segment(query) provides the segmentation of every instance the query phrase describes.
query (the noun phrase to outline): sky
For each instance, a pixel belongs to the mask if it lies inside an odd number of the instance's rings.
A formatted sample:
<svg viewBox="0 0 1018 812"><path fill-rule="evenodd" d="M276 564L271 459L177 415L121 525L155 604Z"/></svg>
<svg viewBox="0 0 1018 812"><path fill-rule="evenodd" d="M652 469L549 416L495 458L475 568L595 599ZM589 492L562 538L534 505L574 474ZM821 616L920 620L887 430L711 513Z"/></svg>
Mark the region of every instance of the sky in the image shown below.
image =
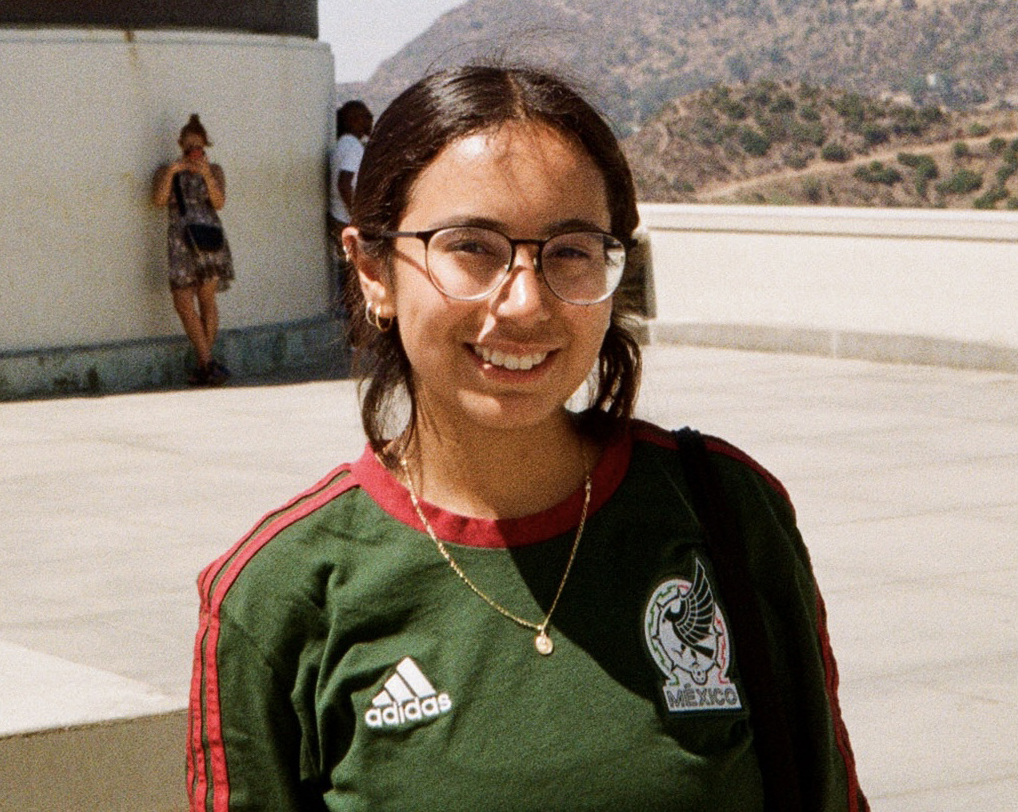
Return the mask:
<svg viewBox="0 0 1018 812"><path fill-rule="evenodd" d="M319 38L331 45L335 60L337 82L361 81L368 79L380 62L396 53L404 45L424 31L446 11L464 4L467 0L318 0Z"/></svg>

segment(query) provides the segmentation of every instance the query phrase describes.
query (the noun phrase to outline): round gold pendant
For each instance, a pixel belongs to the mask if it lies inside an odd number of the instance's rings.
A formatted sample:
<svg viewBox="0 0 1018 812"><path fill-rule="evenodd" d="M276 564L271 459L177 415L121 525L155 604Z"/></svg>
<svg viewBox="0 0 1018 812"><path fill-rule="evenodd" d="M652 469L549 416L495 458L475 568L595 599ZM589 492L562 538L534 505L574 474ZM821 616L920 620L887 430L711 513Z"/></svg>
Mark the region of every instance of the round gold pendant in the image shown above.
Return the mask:
<svg viewBox="0 0 1018 812"><path fill-rule="evenodd" d="M536 650L542 655L550 655L554 649L554 645L551 639L543 629L535 638L534 642Z"/></svg>

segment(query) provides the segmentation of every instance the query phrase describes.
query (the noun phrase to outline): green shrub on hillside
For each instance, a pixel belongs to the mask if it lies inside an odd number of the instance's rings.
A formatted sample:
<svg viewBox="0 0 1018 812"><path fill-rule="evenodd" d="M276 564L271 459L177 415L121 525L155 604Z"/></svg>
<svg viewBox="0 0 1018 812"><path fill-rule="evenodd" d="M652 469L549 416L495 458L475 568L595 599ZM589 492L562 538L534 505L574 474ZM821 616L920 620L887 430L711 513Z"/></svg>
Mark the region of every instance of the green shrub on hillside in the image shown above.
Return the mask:
<svg viewBox="0 0 1018 812"><path fill-rule="evenodd" d="M996 177L999 185L1003 186L1010 177L1013 176L1018 169L1018 164L1012 163L1006 163L996 170Z"/></svg>
<svg viewBox="0 0 1018 812"><path fill-rule="evenodd" d="M981 123L972 123L968 129L968 133L970 137L981 137L989 134L991 128Z"/></svg>
<svg viewBox="0 0 1018 812"><path fill-rule="evenodd" d="M730 119L737 121L741 121L747 117L749 113L748 109L745 104L739 101L728 99L718 105L719 110Z"/></svg>
<svg viewBox="0 0 1018 812"><path fill-rule="evenodd" d="M803 121L791 121L788 126L788 136L791 141L801 144L809 144L817 147L822 146L827 136L824 126L818 121L807 122Z"/></svg>
<svg viewBox="0 0 1018 812"><path fill-rule="evenodd" d="M998 136L990 140L988 144L988 148L991 154L998 155L1004 152L1007 146L1007 143L1005 139Z"/></svg>
<svg viewBox="0 0 1018 812"><path fill-rule="evenodd" d="M712 115L704 115L696 118L691 127L690 135L695 141L704 146L711 146L720 144L725 140L724 129L721 122L717 118Z"/></svg>
<svg viewBox="0 0 1018 812"><path fill-rule="evenodd" d="M939 171L935 160L929 156L902 152L897 155L898 162L905 166L914 169L917 177L929 180L939 177Z"/></svg>
<svg viewBox="0 0 1018 812"><path fill-rule="evenodd" d="M973 207L977 209L992 209L996 208L996 204L1008 197L1006 190L1000 187L996 187L976 198L973 202Z"/></svg>
<svg viewBox="0 0 1018 812"><path fill-rule="evenodd" d="M862 125L866 116L866 106L864 98L856 93L847 93L832 102L832 107L845 121L849 127L858 127Z"/></svg>
<svg viewBox="0 0 1018 812"><path fill-rule="evenodd" d="M764 137L772 143L783 142L789 140L789 125L794 122L790 117L783 115L769 115L759 114L754 118L757 124Z"/></svg>
<svg viewBox="0 0 1018 812"><path fill-rule="evenodd" d="M955 158L958 159L966 158L971 156L971 152L967 143L963 141L958 141L953 144L952 149L952 153Z"/></svg>
<svg viewBox="0 0 1018 812"><path fill-rule="evenodd" d="M929 182L939 176L939 170L935 161L931 156L903 152L897 154L897 160L903 165L912 169L915 173L914 186L916 193L922 198L926 199Z"/></svg>
<svg viewBox="0 0 1018 812"><path fill-rule="evenodd" d="M811 105L804 105L799 108L799 117L805 121L821 121L821 114L815 105L809 104Z"/></svg>
<svg viewBox="0 0 1018 812"><path fill-rule="evenodd" d="M903 136L915 136L922 135L931 125L943 122L945 118L944 112L934 104L918 108L902 105L896 105L890 110L890 115L894 123L893 128L895 134Z"/></svg>
<svg viewBox="0 0 1018 812"><path fill-rule="evenodd" d="M801 182L801 187L803 195L810 204L819 204L823 198L823 188L822 183L819 178L812 176L805 176Z"/></svg>
<svg viewBox="0 0 1018 812"><path fill-rule="evenodd" d="M853 173L854 177L865 182L875 184L882 184L890 186L902 180L902 174L892 167L885 166L881 161L873 161L869 165L858 167Z"/></svg>
<svg viewBox="0 0 1018 812"><path fill-rule="evenodd" d="M892 117L894 121L893 129L896 135L903 136L912 136L921 135L926 129L928 124L921 119L919 111L915 108L909 107L898 107L892 113Z"/></svg>
<svg viewBox="0 0 1018 812"><path fill-rule="evenodd" d="M796 109L796 103L792 97L787 93L779 93L777 97L771 103L768 108L769 112L776 114L792 112Z"/></svg>
<svg viewBox="0 0 1018 812"><path fill-rule="evenodd" d="M851 156L850 151L842 144L838 142L833 142L825 145L821 152L822 159L830 162L843 163L849 160Z"/></svg>
<svg viewBox="0 0 1018 812"><path fill-rule="evenodd" d="M983 182L983 177L981 173L966 169L962 169L957 172L950 178L943 181L935 187L938 192L944 195L953 194L964 194L981 189Z"/></svg>
<svg viewBox="0 0 1018 812"><path fill-rule="evenodd" d="M765 155L770 149L772 142L769 138L758 130L750 126L744 126L739 128L738 135L738 140L740 145L747 154L758 157Z"/></svg>
<svg viewBox="0 0 1018 812"><path fill-rule="evenodd" d="M782 154L782 163L787 166L793 169L804 169L815 156L815 152L807 148L800 144L794 143L785 148Z"/></svg>
<svg viewBox="0 0 1018 812"><path fill-rule="evenodd" d="M867 146L875 146L887 142L890 137L890 131L885 127L881 125L873 123L865 123L861 131Z"/></svg>

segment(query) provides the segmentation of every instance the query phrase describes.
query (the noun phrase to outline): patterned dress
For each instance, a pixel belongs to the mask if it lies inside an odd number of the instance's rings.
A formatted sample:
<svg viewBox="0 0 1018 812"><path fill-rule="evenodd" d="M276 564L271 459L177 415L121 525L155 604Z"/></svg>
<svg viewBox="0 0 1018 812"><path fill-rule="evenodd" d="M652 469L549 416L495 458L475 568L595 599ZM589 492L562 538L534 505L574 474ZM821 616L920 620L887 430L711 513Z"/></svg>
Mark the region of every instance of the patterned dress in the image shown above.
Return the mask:
<svg viewBox="0 0 1018 812"><path fill-rule="evenodd" d="M171 192L168 204L169 220L167 234L168 239L169 281L171 288L183 288L197 285L212 279L218 279L218 291L227 290L234 275L231 251L225 236L222 248L216 251L195 251L190 245L183 230L187 223L198 223L222 227L218 214L210 201L205 179L198 173L186 171L177 174L186 209L186 217L181 215L176 194ZM220 170L218 174L225 193L225 181Z"/></svg>

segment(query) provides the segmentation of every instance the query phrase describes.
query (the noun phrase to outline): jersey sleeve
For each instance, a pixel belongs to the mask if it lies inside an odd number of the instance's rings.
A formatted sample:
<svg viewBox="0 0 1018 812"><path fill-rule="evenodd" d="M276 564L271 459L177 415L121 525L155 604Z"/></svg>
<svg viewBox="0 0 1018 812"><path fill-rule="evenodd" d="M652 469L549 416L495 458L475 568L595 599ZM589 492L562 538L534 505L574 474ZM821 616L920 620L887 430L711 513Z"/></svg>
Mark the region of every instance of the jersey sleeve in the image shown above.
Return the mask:
<svg viewBox="0 0 1018 812"><path fill-rule="evenodd" d="M739 516L739 527L745 538L751 579L760 599L765 625L769 632L776 680L783 696L802 779L804 808L829 812L868 812L868 803L859 785L854 757L838 701L838 672L827 629L825 606L815 578L808 551L796 524L795 513L787 493L779 481L744 453L710 437L707 446L714 454L728 493Z"/></svg>
<svg viewBox="0 0 1018 812"><path fill-rule="evenodd" d="M196 645L191 692L187 755L188 791L191 812L248 812L252 810L272 810L276 812L304 812L321 808L321 791L314 792L315 763L313 742L309 741L308 731L314 728L300 718L300 704L293 701L307 675L300 675L299 656L295 668L282 673L265 653L263 643L227 616L219 612L214 617L203 617Z"/></svg>

